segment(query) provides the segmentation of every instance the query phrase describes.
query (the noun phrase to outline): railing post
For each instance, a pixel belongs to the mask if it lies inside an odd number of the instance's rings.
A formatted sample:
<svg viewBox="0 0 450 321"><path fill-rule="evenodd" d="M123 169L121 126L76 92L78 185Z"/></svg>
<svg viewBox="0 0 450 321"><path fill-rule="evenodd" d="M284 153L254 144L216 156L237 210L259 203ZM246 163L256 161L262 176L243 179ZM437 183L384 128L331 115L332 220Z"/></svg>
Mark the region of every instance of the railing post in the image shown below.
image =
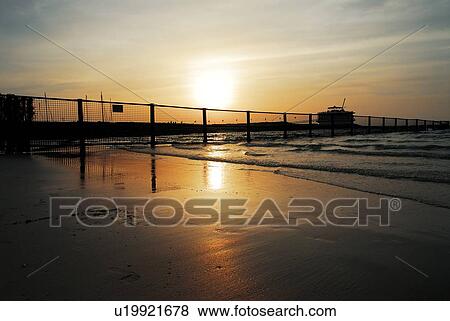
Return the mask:
<svg viewBox="0 0 450 321"><path fill-rule="evenodd" d="M205 108L204 107L202 112L203 126L203 143L207 144L207 109Z"/></svg>
<svg viewBox="0 0 450 321"><path fill-rule="evenodd" d="M372 133L371 132L371 116L368 116L368 134Z"/></svg>
<svg viewBox="0 0 450 321"><path fill-rule="evenodd" d="M312 137L312 114L309 114L309 137Z"/></svg>
<svg viewBox="0 0 450 321"><path fill-rule="evenodd" d="M335 122L334 115L335 114L331 113L331 137L334 137L335 133Z"/></svg>
<svg viewBox="0 0 450 321"><path fill-rule="evenodd" d="M83 103L82 99L77 99L78 111L78 122L80 125L82 124L84 120L83 111Z"/></svg>
<svg viewBox="0 0 450 321"><path fill-rule="evenodd" d="M155 130L155 106L152 102L150 105L150 128L151 142L151 146L153 149L156 145Z"/></svg>
<svg viewBox="0 0 450 321"><path fill-rule="evenodd" d="M246 111L247 129L247 142L250 142L251 141L250 128L251 118L250 111Z"/></svg>
<svg viewBox="0 0 450 321"><path fill-rule="evenodd" d="M419 120L417 119L416 118L415 123L416 131L419 131Z"/></svg>
<svg viewBox="0 0 450 321"><path fill-rule="evenodd" d="M287 131L287 115L285 112L283 115L283 125L284 127L283 138L286 139L288 138Z"/></svg>
<svg viewBox="0 0 450 321"><path fill-rule="evenodd" d="M382 131L385 132L386 118L384 117L382 117Z"/></svg>
<svg viewBox="0 0 450 321"><path fill-rule="evenodd" d="M84 161L85 157L86 146L85 145L85 139L83 131L84 116L83 113L83 103L82 99L77 99L78 121L78 134L79 138L80 158L80 178L84 178L85 165Z"/></svg>

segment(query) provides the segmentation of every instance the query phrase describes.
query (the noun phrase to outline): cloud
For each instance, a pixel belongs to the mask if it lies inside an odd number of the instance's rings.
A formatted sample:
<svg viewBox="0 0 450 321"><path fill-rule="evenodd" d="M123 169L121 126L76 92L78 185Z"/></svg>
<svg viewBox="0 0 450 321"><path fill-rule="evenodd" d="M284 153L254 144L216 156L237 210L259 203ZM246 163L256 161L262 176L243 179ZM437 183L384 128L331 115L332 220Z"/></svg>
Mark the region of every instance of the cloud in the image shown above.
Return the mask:
<svg viewBox="0 0 450 321"><path fill-rule="evenodd" d="M160 100L170 101L173 97L191 97L188 91L191 72L217 65L230 66L238 71L241 86L236 95L236 104L243 102L264 108L268 97L289 100L291 91L320 87L372 56L401 37L423 24L428 25L426 29L375 60L351 77L373 86L374 93L383 81L387 84L395 82L394 72L400 78L425 79L435 93L445 98L448 94L436 84L449 82L450 1L388 0L303 1L285 0L208 1L204 0L106 1L4 0L0 12L0 70L3 89L14 80L14 88L35 89L38 94L47 89L68 93L72 85L75 97L81 89L78 84L83 83L101 88L110 88L112 93L123 94L120 90L114 91L114 85L25 28L25 24L30 24L87 60L118 79L144 91L161 94ZM397 93L406 93L415 80L396 82ZM262 95L251 96L249 90L258 90ZM253 102L247 97L255 97Z"/></svg>

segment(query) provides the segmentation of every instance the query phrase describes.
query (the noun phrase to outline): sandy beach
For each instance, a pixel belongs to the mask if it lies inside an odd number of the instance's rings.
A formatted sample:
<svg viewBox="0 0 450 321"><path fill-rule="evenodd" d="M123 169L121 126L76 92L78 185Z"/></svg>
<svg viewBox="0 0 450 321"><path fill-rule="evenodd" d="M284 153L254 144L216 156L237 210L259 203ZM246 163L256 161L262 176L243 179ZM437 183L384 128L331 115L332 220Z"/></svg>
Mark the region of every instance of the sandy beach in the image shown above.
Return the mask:
<svg viewBox="0 0 450 321"><path fill-rule="evenodd" d="M371 224L367 227L314 227L306 223L295 227L224 227L217 225L198 227L152 227L138 221L134 227L124 227L124 217L108 228L85 228L73 218L60 228L49 228L49 196L74 196L143 197L168 196L183 200L193 197L246 197L250 199L248 206L251 210L265 197L274 198L283 212L292 197L314 197L323 201L336 197L360 197L375 202L382 196L276 174L263 167L144 154L108 148L88 152L83 165L77 154L62 154L23 156L0 156L0 248L2 255L0 290L2 300L159 300L163 299L180 300L259 300L395 300L450 299L450 210L409 200L402 200L402 209L391 217L391 227L382 227Z"/></svg>

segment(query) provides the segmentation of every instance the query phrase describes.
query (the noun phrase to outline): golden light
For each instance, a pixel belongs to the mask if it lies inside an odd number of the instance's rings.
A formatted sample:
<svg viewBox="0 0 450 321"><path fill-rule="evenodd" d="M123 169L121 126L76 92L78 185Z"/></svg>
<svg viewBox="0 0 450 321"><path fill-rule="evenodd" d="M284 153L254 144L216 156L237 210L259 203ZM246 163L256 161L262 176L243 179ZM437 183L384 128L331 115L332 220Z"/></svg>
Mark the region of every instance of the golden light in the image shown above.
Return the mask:
<svg viewBox="0 0 450 321"><path fill-rule="evenodd" d="M217 162L208 162L208 183L209 187L213 190L215 190L219 189L223 187L223 163Z"/></svg>
<svg viewBox="0 0 450 321"><path fill-rule="evenodd" d="M195 80L194 89L194 94L197 101L202 107L219 108L227 108L232 103L234 86L232 74L230 70L222 69L216 69L202 72Z"/></svg>

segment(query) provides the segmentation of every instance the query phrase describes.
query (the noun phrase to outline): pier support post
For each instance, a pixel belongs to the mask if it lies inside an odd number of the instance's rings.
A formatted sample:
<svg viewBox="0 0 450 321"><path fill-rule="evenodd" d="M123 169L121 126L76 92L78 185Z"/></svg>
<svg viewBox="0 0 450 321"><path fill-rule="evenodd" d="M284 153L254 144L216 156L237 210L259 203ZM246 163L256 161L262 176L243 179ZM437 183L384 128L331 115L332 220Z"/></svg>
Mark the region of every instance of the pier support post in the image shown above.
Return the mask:
<svg viewBox="0 0 450 321"><path fill-rule="evenodd" d="M247 128L246 126L247 130L247 142L250 142L251 141L250 128L251 118L250 111L246 111L246 118L247 122L246 120Z"/></svg>
<svg viewBox="0 0 450 321"><path fill-rule="evenodd" d="M394 130L397 131L398 122L398 118L395 118L394 121Z"/></svg>
<svg viewBox="0 0 450 321"><path fill-rule="evenodd" d="M433 119L432 124L432 130L435 130L435 122Z"/></svg>
<svg viewBox="0 0 450 321"><path fill-rule="evenodd" d="M286 139L288 138L287 131L287 115L285 112L283 115L283 130L284 128L283 134L283 138Z"/></svg>
<svg viewBox="0 0 450 321"><path fill-rule="evenodd" d="M155 106L152 102L152 104L150 104L150 130L151 142L151 146L153 149L156 145L155 130Z"/></svg>
<svg viewBox="0 0 450 321"><path fill-rule="evenodd" d="M308 125L309 134L308 132L309 137L312 137L312 114L309 114L309 127Z"/></svg>
<svg viewBox="0 0 450 321"><path fill-rule="evenodd" d="M406 131L407 131L409 130L408 126L409 128L409 121L410 120L406 119L405 120Z"/></svg>
<svg viewBox="0 0 450 321"><path fill-rule="evenodd" d="M80 167L80 178L84 180L85 170L85 160L86 150L85 139L83 130L84 130L83 125L84 121L83 108L83 100L81 99L77 99L78 124L79 147Z"/></svg>
<svg viewBox="0 0 450 321"><path fill-rule="evenodd" d="M368 132L366 133L370 134L371 132L371 116L368 116Z"/></svg>
<svg viewBox="0 0 450 321"><path fill-rule="evenodd" d="M205 108L204 107L202 111L203 127L203 143L206 144L207 142L207 109Z"/></svg>
<svg viewBox="0 0 450 321"><path fill-rule="evenodd" d="M386 121L386 117L382 117L382 132L385 132Z"/></svg>
<svg viewBox="0 0 450 321"><path fill-rule="evenodd" d="M78 115L78 122L80 126L80 128L84 120L83 109L83 103L82 99L77 99Z"/></svg>
<svg viewBox="0 0 450 321"><path fill-rule="evenodd" d="M335 123L334 114L331 113L331 137L334 137L335 133Z"/></svg>
<svg viewBox="0 0 450 321"><path fill-rule="evenodd" d="M77 99L77 103L78 123L78 129L77 129L79 140L80 138L80 147L81 149L81 145L84 144L84 123L83 104L83 100L81 99Z"/></svg>
<svg viewBox="0 0 450 321"><path fill-rule="evenodd" d="M417 119L416 118L415 123L416 131L419 131L419 120Z"/></svg>

